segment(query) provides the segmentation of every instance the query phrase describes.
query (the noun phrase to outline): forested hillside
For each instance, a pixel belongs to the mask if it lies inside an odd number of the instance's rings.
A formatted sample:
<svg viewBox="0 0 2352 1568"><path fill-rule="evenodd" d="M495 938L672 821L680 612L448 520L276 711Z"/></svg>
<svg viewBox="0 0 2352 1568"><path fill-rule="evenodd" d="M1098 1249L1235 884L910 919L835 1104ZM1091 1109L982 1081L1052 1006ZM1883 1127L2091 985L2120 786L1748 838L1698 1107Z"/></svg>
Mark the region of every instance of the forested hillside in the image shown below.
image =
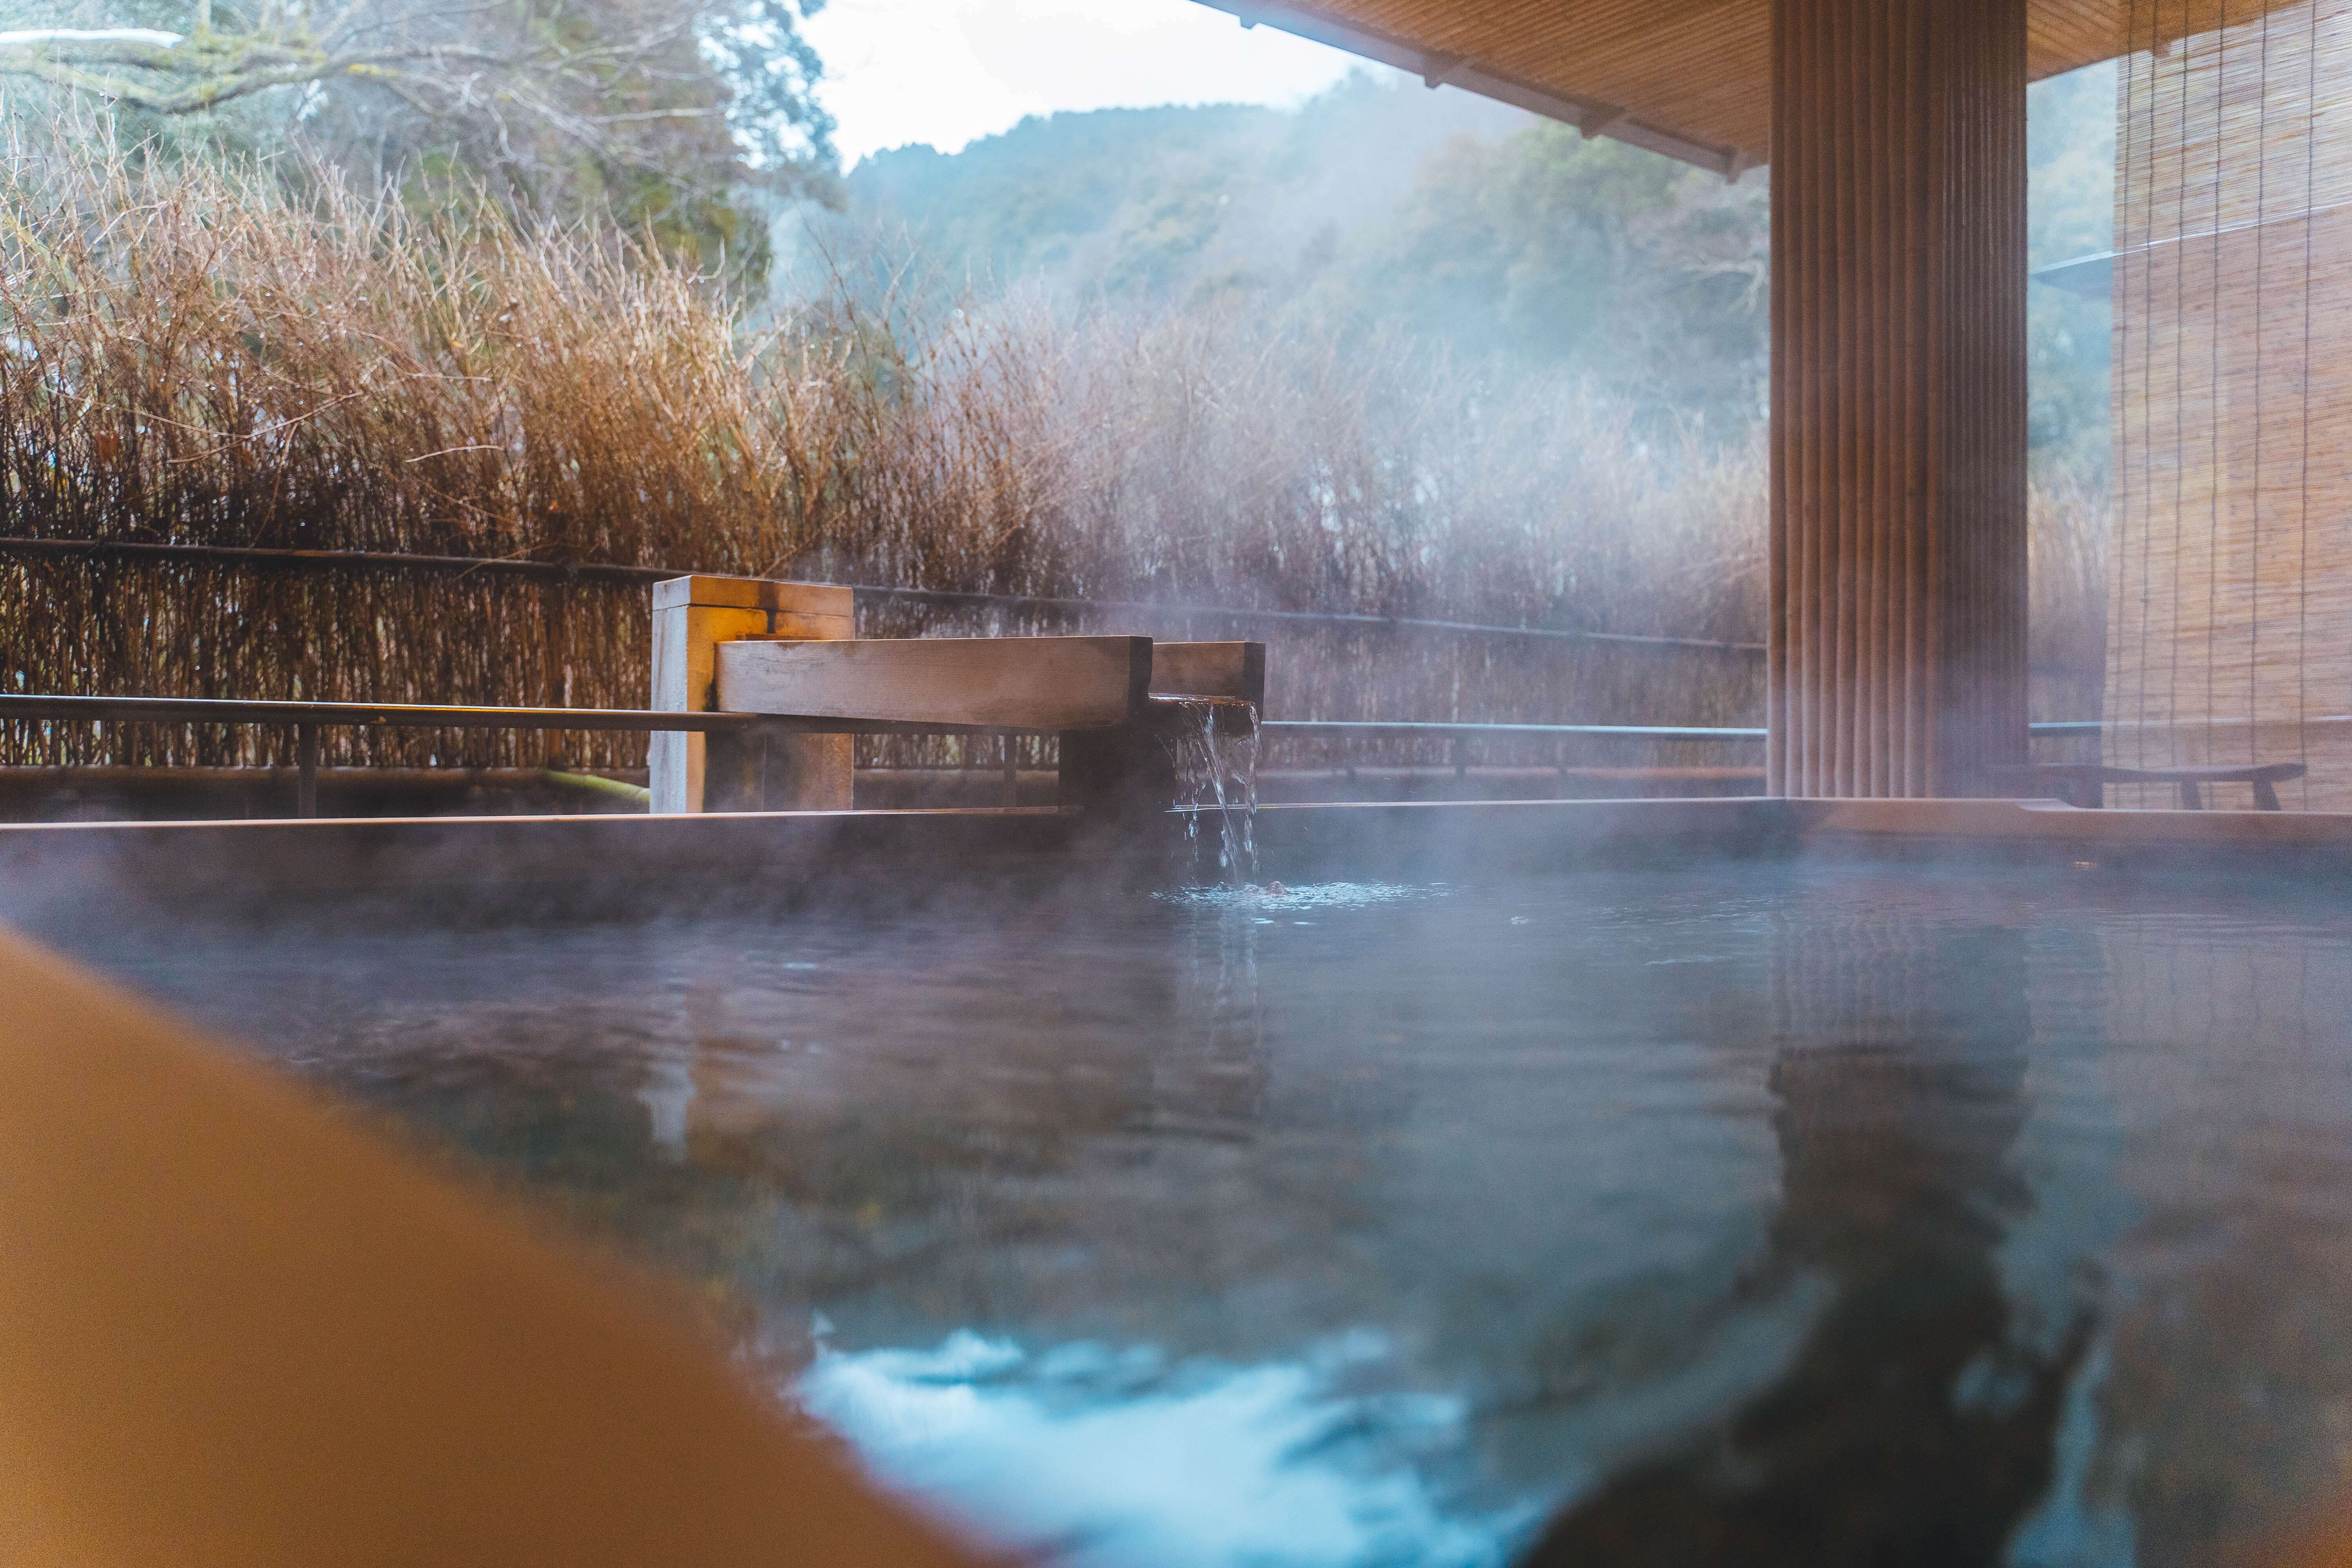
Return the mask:
<svg viewBox="0 0 2352 1568"><path fill-rule="evenodd" d="M2105 64L2038 84L2031 90L2029 264L2040 268L2109 249L2113 239L2116 83L2113 66ZM2029 293L2032 374L2030 441L2043 468L2063 468L2105 487L2110 427L2109 383L2111 318L2108 304L2038 284Z"/></svg>
<svg viewBox="0 0 2352 1568"><path fill-rule="evenodd" d="M1245 312L1261 323L1335 339L1400 333L1497 385L1527 372L1574 374L1644 409L1735 439L1762 416L1767 330L1769 174L1758 171L1738 184L1466 95L1355 77L1296 110L1226 106L1106 110L1032 120L950 155L915 146L870 157L847 175L845 210L803 222L797 254L804 284L815 259L887 258L884 275L971 306L1020 295L1060 310ZM2042 265L2105 247L2110 226L2113 77L2095 69L2034 88L2032 263ZM2093 477L2105 462L2106 336L2105 307L2038 287L2032 290L2036 456Z"/></svg>

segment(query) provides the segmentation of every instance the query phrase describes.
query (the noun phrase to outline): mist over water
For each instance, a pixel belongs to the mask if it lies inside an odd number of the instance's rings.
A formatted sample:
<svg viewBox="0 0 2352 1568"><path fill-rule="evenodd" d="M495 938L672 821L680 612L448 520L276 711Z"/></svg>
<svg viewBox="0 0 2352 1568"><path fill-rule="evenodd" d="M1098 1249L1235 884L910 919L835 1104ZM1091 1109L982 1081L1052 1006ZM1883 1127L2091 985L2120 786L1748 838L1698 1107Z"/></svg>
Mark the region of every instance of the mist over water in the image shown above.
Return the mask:
<svg viewBox="0 0 2352 1568"><path fill-rule="evenodd" d="M1338 883L960 903L907 915L494 930L286 928L82 938L80 954L363 1105L443 1156L688 1281L758 1376L842 1434L882 1480L1035 1561L1125 1564L1564 1562L2169 1563L2261 1549L2331 1506L2352 1369L2339 1304L2352 1295L2352 946L2340 890L2262 884L2126 884L2102 875L1748 864L1445 884Z"/></svg>

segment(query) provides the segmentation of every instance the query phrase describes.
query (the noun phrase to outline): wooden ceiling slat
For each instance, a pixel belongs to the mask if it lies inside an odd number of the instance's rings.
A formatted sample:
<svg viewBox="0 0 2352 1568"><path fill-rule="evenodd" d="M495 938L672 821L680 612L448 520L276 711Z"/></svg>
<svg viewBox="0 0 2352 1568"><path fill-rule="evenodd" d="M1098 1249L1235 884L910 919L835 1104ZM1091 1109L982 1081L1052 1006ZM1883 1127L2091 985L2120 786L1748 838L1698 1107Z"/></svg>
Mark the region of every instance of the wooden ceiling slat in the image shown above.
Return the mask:
<svg viewBox="0 0 2352 1568"><path fill-rule="evenodd" d="M1381 58L1391 58L1398 44L1441 65L1451 60L1560 100L1559 119L1579 119L1572 105L1609 105L1654 129L1692 143L1691 161L1714 163L1736 150L1750 164L1767 160L1770 139L1769 74L1770 0L1207 0L1248 19L1284 26L1286 17L1323 27L1322 35L1358 29L1379 39ZM2028 72L2037 79L2124 53L2125 12L2134 0L2031 0L2028 26ZM2234 25L2285 0L2165 0L2159 9L2168 39L2210 31L2219 24L2224 4ZM2141 0L2139 28L2149 27L2146 0Z"/></svg>

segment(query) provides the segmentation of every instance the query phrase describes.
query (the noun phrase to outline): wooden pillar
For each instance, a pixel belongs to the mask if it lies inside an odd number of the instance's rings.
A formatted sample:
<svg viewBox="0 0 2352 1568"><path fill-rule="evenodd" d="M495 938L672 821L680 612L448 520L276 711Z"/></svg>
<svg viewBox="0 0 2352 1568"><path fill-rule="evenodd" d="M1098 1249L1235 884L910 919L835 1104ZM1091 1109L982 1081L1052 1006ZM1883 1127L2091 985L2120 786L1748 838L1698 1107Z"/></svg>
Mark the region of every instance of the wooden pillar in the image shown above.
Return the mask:
<svg viewBox="0 0 2352 1568"><path fill-rule="evenodd" d="M1771 199L1773 331L1769 787L1774 795L1826 796L1946 796L2002 793L1999 768L2026 761L2025 0L1773 0Z"/></svg>
<svg viewBox="0 0 2352 1568"><path fill-rule="evenodd" d="M742 639L787 640L848 638L854 635L853 593L849 587L697 574L655 584L652 707L663 711L706 711L715 708L716 648L719 643ZM733 737L670 732L653 735L649 750L650 809L656 814L732 810L847 810L852 803L852 738L845 735Z"/></svg>

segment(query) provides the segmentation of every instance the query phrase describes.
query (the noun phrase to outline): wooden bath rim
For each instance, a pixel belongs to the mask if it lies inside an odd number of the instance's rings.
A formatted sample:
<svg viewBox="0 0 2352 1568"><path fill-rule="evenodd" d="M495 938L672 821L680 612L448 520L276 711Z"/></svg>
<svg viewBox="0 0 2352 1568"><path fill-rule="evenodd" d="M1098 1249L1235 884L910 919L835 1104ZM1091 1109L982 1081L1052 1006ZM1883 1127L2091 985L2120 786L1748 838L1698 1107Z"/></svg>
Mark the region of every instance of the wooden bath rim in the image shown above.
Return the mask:
<svg viewBox="0 0 2352 1568"><path fill-rule="evenodd" d="M635 911L682 912L730 905L917 900L947 889L1061 891L1184 880L1169 858L1183 842L1181 811L1165 814L1166 833L1115 828L1063 809L986 809L30 824L0 826L0 917L40 927L151 913L262 917L326 900L378 900L504 918L573 919ZM2038 800L1722 798L1276 805L1259 808L1254 823L1264 877L1458 879L1605 863L1633 866L1737 857L1976 860L2146 870L2256 868L2352 877L2352 814L2082 809Z"/></svg>

